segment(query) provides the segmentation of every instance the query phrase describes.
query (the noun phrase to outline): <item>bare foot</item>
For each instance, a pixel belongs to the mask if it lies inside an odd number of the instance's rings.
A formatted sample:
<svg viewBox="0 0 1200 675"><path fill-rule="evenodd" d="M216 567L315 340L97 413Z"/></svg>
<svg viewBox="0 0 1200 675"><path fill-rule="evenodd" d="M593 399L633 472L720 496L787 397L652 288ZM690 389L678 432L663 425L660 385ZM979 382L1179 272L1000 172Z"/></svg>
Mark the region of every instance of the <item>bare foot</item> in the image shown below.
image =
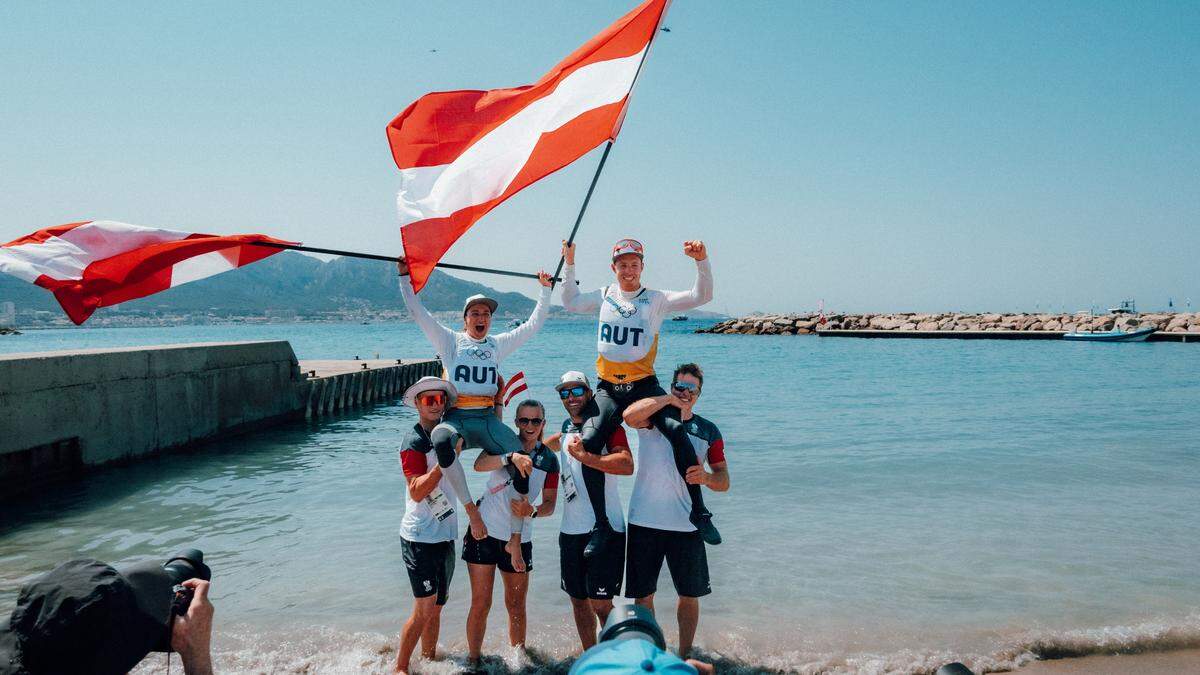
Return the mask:
<svg viewBox="0 0 1200 675"><path fill-rule="evenodd" d="M521 573L526 572L526 566L523 557L519 538L509 539L505 546L505 550L509 553L511 560L511 565L516 572Z"/></svg>

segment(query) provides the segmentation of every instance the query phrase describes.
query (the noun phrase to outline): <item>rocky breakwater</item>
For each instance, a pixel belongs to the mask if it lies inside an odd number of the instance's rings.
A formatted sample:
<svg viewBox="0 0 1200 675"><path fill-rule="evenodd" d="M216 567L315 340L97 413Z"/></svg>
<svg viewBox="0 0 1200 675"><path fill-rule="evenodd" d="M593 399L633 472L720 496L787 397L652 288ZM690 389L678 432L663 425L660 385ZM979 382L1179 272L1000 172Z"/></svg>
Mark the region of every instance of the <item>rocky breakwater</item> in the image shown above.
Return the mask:
<svg viewBox="0 0 1200 675"><path fill-rule="evenodd" d="M6 335L10 334L19 336L20 332L14 329L6 327L0 326L0 335Z"/></svg>
<svg viewBox="0 0 1200 675"><path fill-rule="evenodd" d="M893 313L889 314L830 314L825 316L823 325L818 314L784 314L758 315L726 320L707 328L698 329L696 333L770 335L786 334L793 335L811 334L825 330L856 330L934 332L1041 331L1062 333L1077 330L1104 330L1155 327L1160 331L1170 333L1200 333L1200 313L1151 313L1134 316L1126 315L1016 314L912 313Z"/></svg>

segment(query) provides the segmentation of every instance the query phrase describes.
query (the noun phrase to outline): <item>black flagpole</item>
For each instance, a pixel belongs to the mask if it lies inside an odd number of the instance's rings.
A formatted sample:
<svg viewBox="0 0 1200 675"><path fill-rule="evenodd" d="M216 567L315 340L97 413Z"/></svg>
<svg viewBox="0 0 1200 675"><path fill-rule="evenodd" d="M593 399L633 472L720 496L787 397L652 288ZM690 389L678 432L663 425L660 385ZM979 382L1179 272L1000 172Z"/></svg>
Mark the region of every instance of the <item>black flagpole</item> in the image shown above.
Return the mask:
<svg viewBox="0 0 1200 675"><path fill-rule="evenodd" d="M615 139L609 139L607 143L576 220L567 240L568 245L572 244L579 228L583 217ZM630 87L628 97L631 98L635 87L653 42L656 37L665 14L665 9L643 53ZM560 280L559 276L565 263L565 256L560 256L560 260L557 266L551 282L553 287ZM622 112L621 123L630 101L627 97L626 110Z"/></svg>
<svg viewBox="0 0 1200 675"><path fill-rule="evenodd" d="M282 249L302 251L381 261L396 262L400 259L396 256L391 256L347 251L270 242L249 242L254 245ZM458 270L480 272L516 277L538 279L538 274L516 272L497 269L438 262L436 267Z"/></svg>

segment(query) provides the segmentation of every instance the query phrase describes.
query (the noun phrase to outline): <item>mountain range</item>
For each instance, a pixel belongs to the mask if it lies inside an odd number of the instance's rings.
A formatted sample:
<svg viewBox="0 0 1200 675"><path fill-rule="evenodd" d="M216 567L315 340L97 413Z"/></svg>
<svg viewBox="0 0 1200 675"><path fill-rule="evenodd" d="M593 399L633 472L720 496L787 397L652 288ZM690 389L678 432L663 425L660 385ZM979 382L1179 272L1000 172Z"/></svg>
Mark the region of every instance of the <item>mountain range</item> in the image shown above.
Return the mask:
<svg viewBox="0 0 1200 675"><path fill-rule="evenodd" d="M221 316L259 315L269 310L293 310L300 316L359 310L381 310L404 311L395 264L386 262L340 257L327 261L285 250L260 262L119 305L120 312L134 312L178 314L206 313ZM499 314L529 315L535 301L521 294L500 292L479 283L464 280L435 270L420 296L430 311L461 311L463 299L477 293L486 293L500 302ZM0 275L0 302L12 301L19 312L45 310L62 312L52 295L43 289L7 275ZM113 310L106 308L97 313L98 318Z"/></svg>

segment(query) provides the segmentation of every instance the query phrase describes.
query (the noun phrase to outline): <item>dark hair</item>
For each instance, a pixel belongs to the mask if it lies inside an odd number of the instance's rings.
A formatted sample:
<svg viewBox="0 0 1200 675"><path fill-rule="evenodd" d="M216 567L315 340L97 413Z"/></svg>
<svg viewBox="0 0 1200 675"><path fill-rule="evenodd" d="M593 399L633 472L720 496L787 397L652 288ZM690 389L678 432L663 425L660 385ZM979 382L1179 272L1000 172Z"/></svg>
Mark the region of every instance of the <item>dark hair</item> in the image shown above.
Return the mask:
<svg viewBox="0 0 1200 675"><path fill-rule="evenodd" d="M703 372L700 366L695 363L685 363L677 366L672 377L673 381L677 380L679 375L684 374L693 375L699 382L701 390L703 388L704 378Z"/></svg>
<svg viewBox="0 0 1200 675"><path fill-rule="evenodd" d="M516 409L518 410L522 407L538 407L543 418L545 417L546 413L545 407L539 400L533 399L525 399L519 403Z"/></svg>

